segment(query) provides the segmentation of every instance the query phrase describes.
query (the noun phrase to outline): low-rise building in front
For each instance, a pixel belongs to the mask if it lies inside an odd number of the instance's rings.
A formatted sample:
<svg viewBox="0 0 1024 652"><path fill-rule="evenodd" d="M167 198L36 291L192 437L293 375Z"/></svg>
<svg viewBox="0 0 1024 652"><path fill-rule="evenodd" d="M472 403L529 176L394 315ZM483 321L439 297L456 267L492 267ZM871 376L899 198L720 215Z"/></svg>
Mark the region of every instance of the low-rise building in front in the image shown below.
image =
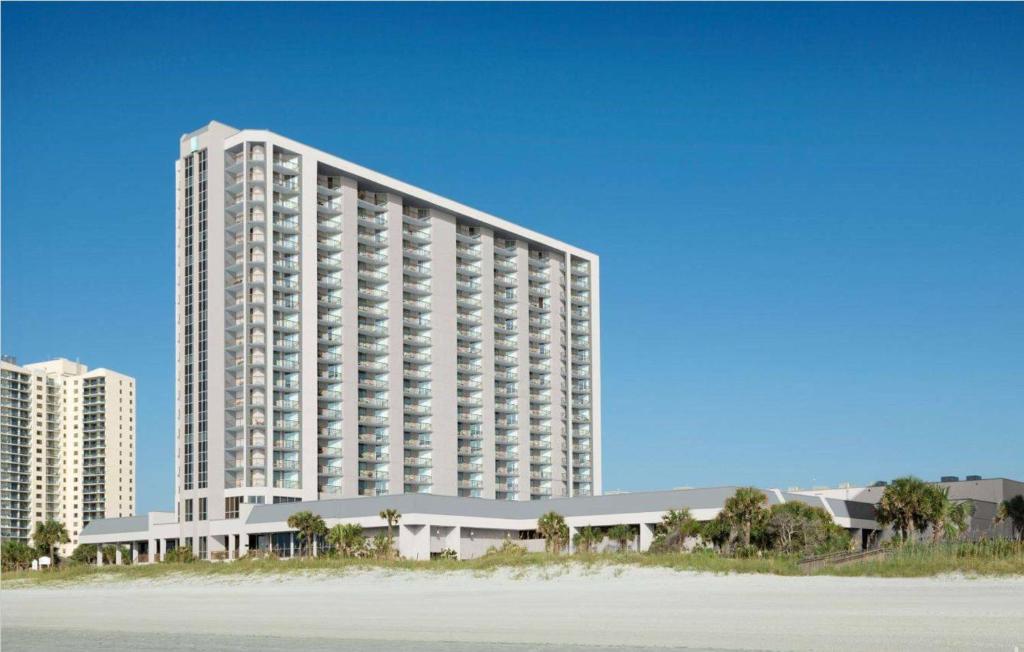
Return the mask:
<svg viewBox="0 0 1024 652"><path fill-rule="evenodd" d="M92 521L132 516L135 509L136 380L109 369L89 369L81 363L60 359L24 365L5 357L0 364L0 535L3 540L17 540L29 543L36 524L51 519L61 522L68 531L70 542L60 548L65 555L78 544L82 529Z"/></svg>

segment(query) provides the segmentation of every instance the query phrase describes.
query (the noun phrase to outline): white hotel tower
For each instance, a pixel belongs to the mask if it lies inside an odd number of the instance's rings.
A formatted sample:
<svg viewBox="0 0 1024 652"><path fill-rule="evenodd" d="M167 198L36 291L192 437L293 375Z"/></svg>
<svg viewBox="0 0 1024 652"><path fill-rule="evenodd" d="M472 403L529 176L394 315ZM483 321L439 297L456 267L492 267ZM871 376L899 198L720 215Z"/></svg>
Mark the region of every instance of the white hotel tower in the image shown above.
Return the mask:
<svg viewBox="0 0 1024 652"><path fill-rule="evenodd" d="M176 166L177 204L176 240L177 358L176 495L183 522L236 517L240 504L408 493L427 493L513 500L601 493L598 259L595 255L265 130L239 130L213 122L181 139L181 157Z"/></svg>

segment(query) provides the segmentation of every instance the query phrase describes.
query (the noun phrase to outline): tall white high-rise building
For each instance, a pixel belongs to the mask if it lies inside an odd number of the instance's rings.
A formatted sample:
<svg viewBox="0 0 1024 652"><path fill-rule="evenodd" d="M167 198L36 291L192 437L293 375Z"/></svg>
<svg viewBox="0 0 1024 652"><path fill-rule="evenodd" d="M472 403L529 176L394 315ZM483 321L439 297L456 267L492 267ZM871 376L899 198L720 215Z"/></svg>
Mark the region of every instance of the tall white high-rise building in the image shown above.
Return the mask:
<svg viewBox="0 0 1024 652"><path fill-rule="evenodd" d="M65 554L77 545L79 532L91 520L134 515L135 503L135 444L136 438L135 379L107 369L88 370L85 365L61 359L21 366L6 358L0 365L0 538L30 542L35 524L52 518L64 524L72 541L61 549Z"/></svg>
<svg viewBox="0 0 1024 652"><path fill-rule="evenodd" d="M417 492L514 500L601 493L598 259L595 255L270 132L237 129L215 122L182 137L177 170L177 397L176 502L182 522L237 516L239 502L262 503Z"/></svg>

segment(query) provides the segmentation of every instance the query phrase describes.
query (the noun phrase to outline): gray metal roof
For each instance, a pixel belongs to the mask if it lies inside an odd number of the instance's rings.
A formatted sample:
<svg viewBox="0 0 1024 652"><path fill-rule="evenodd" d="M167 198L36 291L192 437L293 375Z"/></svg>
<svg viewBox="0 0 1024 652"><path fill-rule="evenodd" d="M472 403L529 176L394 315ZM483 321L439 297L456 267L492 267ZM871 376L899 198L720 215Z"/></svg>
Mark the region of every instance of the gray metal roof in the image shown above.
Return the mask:
<svg viewBox="0 0 1024 652"><path fill-rule="evenodd" d="M535 519L547 512L554 511L567 517L667 511L684 507L692 509L720 508L728 498L735 493L736 487L728 487L628 493L566 498L555 498L539 501L511 501L426 494L407 494L373 497L360 497L263 505L255 505L246 523L251 524L285 521L291 514L306 510L314 512L324 518L355 518L377 515L382 509L393 508L403 513L433 514L449 516L514 519ZM765 492L771 505L779 502L773 492Z"/></svg>
<svg viewBox="0 0 1024 652"><path fill-rule="evenodd" d="M129 517L102 519L90 521L82 530L81 535L84 536L118 534L140 531L146 531L149 527L149 520L147 514L143 514Z"/></svg>
<svg viewBox="0 0 1024 652"><path fill-rule="evenodd" d="M830 498L826 498L827 503L833 512L837 517L845 517L869 520L874 520L876 516L874 504L868 502L848 501L840 499Z"/></svg>

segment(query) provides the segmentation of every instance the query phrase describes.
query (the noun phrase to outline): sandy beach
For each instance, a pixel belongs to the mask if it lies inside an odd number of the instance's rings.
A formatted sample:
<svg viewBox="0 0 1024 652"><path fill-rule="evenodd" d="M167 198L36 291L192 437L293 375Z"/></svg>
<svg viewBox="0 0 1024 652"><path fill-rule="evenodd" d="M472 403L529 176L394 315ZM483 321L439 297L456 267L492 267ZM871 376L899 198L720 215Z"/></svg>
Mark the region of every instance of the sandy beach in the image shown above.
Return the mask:
<svg viewBox="0 0 1024 652"><path fill-rule="evenodd" d="M650 648L819 650L824 649L1024 649L1024 578L958 578L900 579L698 574L661 569L608 568L482 573L462 572L354 571L337 576L299 575L81 583L60 587L3 589L1 597L4 651L62 649L74 640L76 649L133 650L192 649L244 650L333 649L344 643L348 649L383 650L465 650L602 649L627 650Z"/></svg>

